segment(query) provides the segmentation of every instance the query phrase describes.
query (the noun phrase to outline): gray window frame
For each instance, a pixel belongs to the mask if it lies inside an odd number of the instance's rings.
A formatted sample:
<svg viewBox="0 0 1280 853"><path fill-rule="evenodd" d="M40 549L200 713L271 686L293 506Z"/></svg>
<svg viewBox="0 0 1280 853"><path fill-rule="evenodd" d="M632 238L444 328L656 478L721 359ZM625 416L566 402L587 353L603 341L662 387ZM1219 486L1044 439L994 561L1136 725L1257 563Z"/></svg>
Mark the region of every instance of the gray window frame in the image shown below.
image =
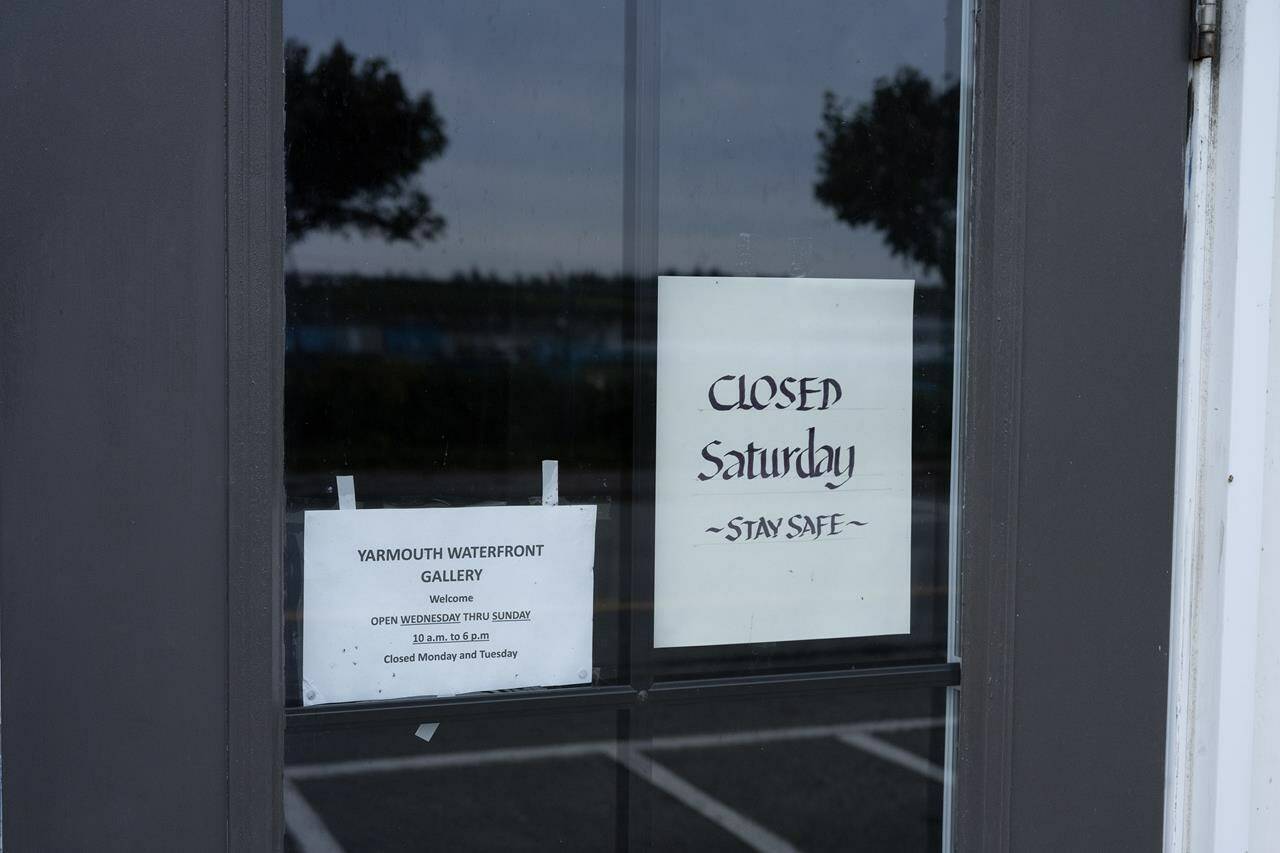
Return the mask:
<svg viewBox="0 0 1280 853"><path fill-rule="evenodd" d="M0 90L0 113L9 117L0 195L10 200L0 238L0 612L5 838L12 849L279 850L284 718L281 649L281 456L283 324L282 3L138 1L64 14L37 3L15 5L0 32L0 54L30 75ZM1161 833L1188 26L1185 2L989 0L975 9L976 67L969 171L960 497L960 678L954 825L957 850L1154 849ZM631 13L644 19L650 0L633 0ZM629 216L651 215L643 198ZM697 689L739 691L731 682Z"/></svg>

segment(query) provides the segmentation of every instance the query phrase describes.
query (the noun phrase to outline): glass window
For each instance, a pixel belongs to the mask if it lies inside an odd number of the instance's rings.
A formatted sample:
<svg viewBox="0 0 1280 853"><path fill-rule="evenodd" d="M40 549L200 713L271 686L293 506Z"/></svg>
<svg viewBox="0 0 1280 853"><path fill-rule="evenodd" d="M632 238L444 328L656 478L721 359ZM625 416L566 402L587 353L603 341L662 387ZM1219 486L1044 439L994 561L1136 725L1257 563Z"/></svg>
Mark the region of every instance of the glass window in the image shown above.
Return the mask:
<svg viewBox="0 0 1280 853"><path fill-rule="evenodd" d="M529 504L541 500L541 460L558 459L561 501L597 505L594 648L597 684L618 681L622 562L631 548L622 529L630 480L633 363L630 336L634 288L622 269L624 19L618 4L389 3L378 6L290 2L286 5L288 73L286 97L288 222L285 447L289 526L288 579L290 701L300 702L303 510L335 507L335 474L352 475L359 507L452 507ZM403 125L415 121L418 146L407 153ZM360 86L371 75L382 83Z"/></svg>
<svg viewBox="0 0 1280 853"><path fill-rule="evenodd" d="M365 851L429 849L472 850L550 849L759 850L937 850L941 844L944 704L939 690L912 690L861 694L805 693L792 698L669 705L654 714L643 731L623 728L612 712L442 720L428 745L413 736L413 724L293 731L287 740L285 782L286 849Z"/></svg>
<svg viewBox="0 0 1280 853"><path fill-rule="evenodd" d="M285 644L288 729L285 811L291 842L306 850L308 837L349 850L401 849L427 837L443 847L937 849L942 825L943 684L889 692L815 688L806 678L898 666L936 674L947 660L961 34L960 2L523 2L456 0L367 4L285 0L286 110ZM461 589L488 561L430 564L433 542L393 538L335 570L317 553L317 512L494 508L506 519L550 501L543 463L551 459L559 507L590 508L587 664L566 681L497 683L459 699L444 687L330 697L303 674L306 643L345 618L397 638L409 667L423 655L495 655L510 631L544 618L543 651L569 620L495 600L455 603L423 585L388 614L316 589L318 579L400 563ZM733 681L735 699L663 700L673 687ZM342 647L353 668L382 666L383 652ZM419 723L440 723L436 735L413 737ZM439 526L464 525L461 515L435 514ZM777 679L767 700L743 698Z"/></svg>

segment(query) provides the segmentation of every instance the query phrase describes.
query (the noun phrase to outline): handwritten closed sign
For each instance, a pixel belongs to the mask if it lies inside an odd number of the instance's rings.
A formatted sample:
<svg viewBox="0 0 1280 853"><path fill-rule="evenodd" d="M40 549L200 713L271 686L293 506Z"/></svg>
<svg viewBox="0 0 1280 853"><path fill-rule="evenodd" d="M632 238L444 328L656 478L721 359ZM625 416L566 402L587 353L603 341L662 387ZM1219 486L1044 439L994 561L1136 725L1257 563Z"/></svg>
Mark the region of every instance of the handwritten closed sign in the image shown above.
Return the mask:
<svg viewBox="0 0 1280 853"><path fill-rule="evenodd" d="M903 280L689 277L670 276L659 280L655 549L655 644L659 647L735 644L909 633L910 627L912 324L913 281Z"/></svg>

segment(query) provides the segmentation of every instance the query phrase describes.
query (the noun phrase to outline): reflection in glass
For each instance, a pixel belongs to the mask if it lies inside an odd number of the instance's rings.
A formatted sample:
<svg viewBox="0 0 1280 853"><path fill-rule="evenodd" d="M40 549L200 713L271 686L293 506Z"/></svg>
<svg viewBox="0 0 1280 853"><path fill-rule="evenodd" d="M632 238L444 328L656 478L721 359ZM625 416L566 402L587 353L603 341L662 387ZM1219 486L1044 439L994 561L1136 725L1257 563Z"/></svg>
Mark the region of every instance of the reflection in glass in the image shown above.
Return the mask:
<svg viewBox="0 0 1280 853"><path fill-rule="evenodd" d="M285 446L289 528L286 558L288 700L299 702L298 658L301 642L302 510L334 507L334 475L353 474L360 507L528 504L541 496L540 460L559 459L561 501L598 504L594 656L600 682L617 681L620 560L625 550L619 506L628 490L633 363L626 341L633 318L632 282L621 274L623 19L621 4L570 4L552 7L456 3L390 5L371 33L366 11L290 2L286 126L290 238L286 298Z"/></svg>
<svg viewBox="0 0 1280 853"><path fill-rule="evenodd" d="M594 713L551 718L442 721L428 743L414 736L414 724L365 728L353 737L351 731L290 734L286 741L285 802L286 837L298 852L343 850L352 853L428 850L614 850L619 816L615 761L616 728L611 713Z"/></svg>
<svg viewBox="0 0 1280 853"><path fill-rule="evenodd" d="M654 797L651 805L652 849L860 850L891 851L937 850L941 845L944 707L938 691L908 691L855 696L812 693L781 700L724 702L664 707L655 711L652 735L643 751L649 762L645 781L667 795ZM705 847L689 843L702 830ZM690 805L703 821L690 820Z"/></svg>
<svg viewBox="0 0 1280 853"><path fill-rule="evenodd" d="M768 2L719 2L662 5L660 32L658 214L658 265L663 274L915 279L912 403L912 633L860 640L708 647L662 656L661 671L675 675L707 675L941 660L945 657L952 390L959 63L953 34L959 25L959 4L810 2L788 10Z"/></svg>
<svg viewBox="0 0 1280 853"><path fill-rule="evenodd" d="M624 0L555 3L390 0L375 6L288 0L285 7L287 192L285 436L287 704L299 704L303 510L335 507L334 475L353 474L359 507L525 505L540 499L540 460L559 460L561 502L596 504L594 686L945 661L959 126L958 2L808 0L800 5L746 0L662 4L648 63L636 66ZM912 279L911 633L891 636L653 651L645 642L652 568L644 559L652 507L636 500L653 482L651 447L656 276L637 277L623 265L639 245L653 245L661 274ZM317 825L344 849L752 849L778 842L800 849L937 849L941 822L941 697L932 691L860 695L830 691L777 700L445 720L429 744L412 736L416 723L289 733L285 816L297 850ZM645 152L653 170L628 172L628 140L645 140L627 104L655 97L657 150ZM656 227L632 215L638 193L657 198Z"/></svg>
<svg viewBox="0 0 1280 853"><path fill-rule="evenodd" d="M543 9L517 4L393 4L375 20L355 10L291 0L287 57L290 235L287 286L286 465L289 502L290 698L295 702L302 509L334 506L333 475L354 473L361 506L453 506L536 501L541 459L559 459L563 501L599 504L595 654L601 684L623 678L619 635L628 606L621 588L634 539L649 532L627 527L633 489L653 472L634 453L634 430L653 414L635 405L647 390L634 384L652 365L652 281L634 281L622 273L625 110L622 4L569 4ZM947 502L949 471L958 88L947 33L956 25L932 4L813 4L798 16L768 4L668 4L662 11L659 52L658 262L663 272L916 278L913 462L913 633L857 642L789 643L695 650L659 661L666 673L692 675L943 659L945 644Z"/></svg>
<svg viewBox="0 0 1280 853"><path fill-rule="evenodd" d="M414 736L412 724L337 731L291 733L286 742L285 813L289 849L362 851L445 850L858 850L891 851L937 850L940 844L943 704L939 691L898 691L851 696L819 691L787 699L664 705L654 709L651 731L641 737L621 737L613 712L595 712L552 717L442 720L428 743Z"/></svg>

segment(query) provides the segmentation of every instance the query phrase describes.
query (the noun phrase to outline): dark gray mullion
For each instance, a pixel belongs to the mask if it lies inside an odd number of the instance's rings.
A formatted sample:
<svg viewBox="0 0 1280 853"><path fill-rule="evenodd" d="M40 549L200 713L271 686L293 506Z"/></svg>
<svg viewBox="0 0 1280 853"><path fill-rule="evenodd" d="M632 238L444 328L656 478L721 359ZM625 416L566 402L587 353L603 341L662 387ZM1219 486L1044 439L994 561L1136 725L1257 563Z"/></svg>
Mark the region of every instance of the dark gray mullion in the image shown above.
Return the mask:
<svg viewBox="0 0 1280 853"><path fill-rule="evenodd" d="M959 650L967 678L960 691L954 824L957 850L1007 851L1011 803L1009 770L1012 723L1012 682L1008 671L1013 645L1020 415L1022 307L1025 199L1029 0L991 0L977 10L972 134L968 170L970 208L964 302L964 411L961 441L959 560Z"/></svg>
<svg viewBox="0 0 1280 853"><path fill-rule="evenodd" d="M955 826L958 850L1157 849L1161 838L1165 706L1185 119L1188 15L1186 4L1153 0L1118 5L1095 0L1064 4L1045 0L986 0L979 10L967 311L968 395L963 432L960 649L966 676L961 692Z"/></svg>
<svg viewBox="0 0 1280 853"><path fill-rule="evenodd" d="M653 681L654 483L656 412L656 377L653 359L645 357L650 343L656 341L656 307L659 121L659 0L627 0L625 7L625 85L624 216L623 220L624 268L632 284L634 317L631 350L634 367L632 456L630 471L632 497L624 537L631 545L623 603L627 678L633 690L632 701L618 712L618 749L628 749L632 743L647 746L652 740L652 715L643 708L646 692ZM644 850L652 849L652 804L654 792L621 763L618 767L618 841L621 849ZM638 760L647 763L649 752L638 752Z"/></svg>
<svg viewBox="0 0 1280 853"><path fill-rule="evenodd" d="M228 652L228 848L232 850L268 850L280 847L283 831L281 787L283 757L282 520L283 356L283 44L281 3L228 0L226 25L227 173L227 444Z"/></svg>

